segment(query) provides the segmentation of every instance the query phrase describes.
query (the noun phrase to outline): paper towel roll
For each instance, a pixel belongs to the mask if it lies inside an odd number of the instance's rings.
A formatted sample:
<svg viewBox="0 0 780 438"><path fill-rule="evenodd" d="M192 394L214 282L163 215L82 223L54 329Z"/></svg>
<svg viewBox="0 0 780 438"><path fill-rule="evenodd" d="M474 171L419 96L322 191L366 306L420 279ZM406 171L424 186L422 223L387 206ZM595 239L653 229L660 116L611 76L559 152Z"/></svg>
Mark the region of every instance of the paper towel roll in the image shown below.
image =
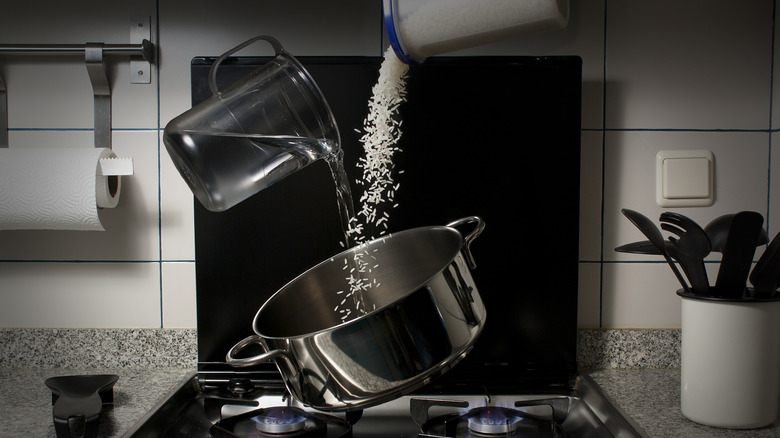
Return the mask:
<svg viewBox="0 0 780 438"><path fill-rule="evenodd" d="M42 229L61 230L104 230L98 214L98 207L112 208L117 205L121 189L119 176L97 176L99 159L115 157L113 152L106 148L1 148L0 153L0 230Z"/></svg>

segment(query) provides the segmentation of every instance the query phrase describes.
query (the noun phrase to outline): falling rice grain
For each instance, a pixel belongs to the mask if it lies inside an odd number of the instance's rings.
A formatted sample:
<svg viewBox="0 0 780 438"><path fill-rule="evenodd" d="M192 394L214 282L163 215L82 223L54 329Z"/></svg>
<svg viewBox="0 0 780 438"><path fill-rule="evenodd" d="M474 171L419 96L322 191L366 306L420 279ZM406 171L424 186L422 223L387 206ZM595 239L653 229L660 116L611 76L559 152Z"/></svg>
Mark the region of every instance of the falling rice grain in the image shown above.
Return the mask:
<svg viewBox="0 0 780 438"><path fill-rule="evenodd" d="M362 135L360 139L365 153L363 157L359 158L357 166L362 169L362 177L355 182L364 189L360 199L361 207L348 221L347 240L361 245L380 236L387 235L389 215L384 209L397 207L395 196L401 185L392 179L395 168L392 157L401 150L397 145L402 133L398 110L406 98L406 76L408 72L408 66L397 58L392 48L388 48L384 55L377 82L372 89L372 96L368 103L368 113L363 123L363 130L355 130ZM352 275L356 270L360 273L364 273L369 265L362 258L364 254L356 254L352 263L347 262L346 257L344 270L350 266L348 281L350 291L345 297L354 296L355 311L366 313L361 293L372 287L372 281L367 278L356 278ZM376 260L367 249L363 253ZM379 284L374 277L373 282L376 288ZM338 242L344 247L344 242ZM339 306L345 305L345 300Z"/></svg>

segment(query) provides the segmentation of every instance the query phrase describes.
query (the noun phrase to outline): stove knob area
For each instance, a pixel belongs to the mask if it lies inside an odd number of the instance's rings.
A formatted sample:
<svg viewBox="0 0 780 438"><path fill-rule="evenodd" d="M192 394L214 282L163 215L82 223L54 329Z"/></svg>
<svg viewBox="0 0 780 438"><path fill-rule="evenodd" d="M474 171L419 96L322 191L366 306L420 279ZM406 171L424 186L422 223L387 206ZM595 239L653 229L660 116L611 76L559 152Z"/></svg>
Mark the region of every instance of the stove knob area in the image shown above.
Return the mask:
<svg viewBox="0 0 780 438"><path fill-rule="evenodd" d="M239 396L244 395L250 393L255 389L254 385L250 379L246 378L232 378L227 382L227 387L228 391L234 395Z"/></svg>

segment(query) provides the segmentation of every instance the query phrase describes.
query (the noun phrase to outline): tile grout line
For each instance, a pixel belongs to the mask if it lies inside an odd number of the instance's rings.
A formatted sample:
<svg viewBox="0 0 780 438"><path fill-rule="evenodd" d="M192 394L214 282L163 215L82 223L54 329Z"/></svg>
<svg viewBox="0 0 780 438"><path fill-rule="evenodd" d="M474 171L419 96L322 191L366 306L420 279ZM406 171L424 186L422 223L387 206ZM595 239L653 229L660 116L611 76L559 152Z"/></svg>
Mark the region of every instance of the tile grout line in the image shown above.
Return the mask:
<svg viewBox="0 0 780 438"><path fill-rule="evenodd" d="M157 152L157 161L158 173L157 177L158 189L158 249L159 289L159 324L160 328L164 328L164 310L163 269L162 214L162 179L161 174L162 170L161 157L160 132L161 118L161 106L160 97L161 91L159 61L159 50L155 60L157 63L156 73L157 85L157 126L156 130ZM160 16L159 9L159 0L155 1L155 31L159 48L160 39L160 27L159 20Z"/></svg>
<svg viewBox="0 0 780 438"><path fill-rule="evenodd" d="M767 187L766 210L766 227L768 232L771 232L769 226L771 210L772 172L772 149L773 143L772 139L773 135L773 115L774 91L775 48L776 21L777 5L777 0L774 0L773 5L770 51L770 72L769 103L769 121L768 150L767 157L768 161L767 170Z"/></svg>
<svg viewBox="0 0 780 438"><path fill-rule="evenodd" d="M604 288L604 233L605 211L605 186L606 142L606 123L607 67L607 8L608 0L604 0L604 15L602 53L603 54L602 69L602 121L601 132L602 136L601 145L601 182L600 231L599 272L599 291L598 324L599 328L603 328Z"/></svg>

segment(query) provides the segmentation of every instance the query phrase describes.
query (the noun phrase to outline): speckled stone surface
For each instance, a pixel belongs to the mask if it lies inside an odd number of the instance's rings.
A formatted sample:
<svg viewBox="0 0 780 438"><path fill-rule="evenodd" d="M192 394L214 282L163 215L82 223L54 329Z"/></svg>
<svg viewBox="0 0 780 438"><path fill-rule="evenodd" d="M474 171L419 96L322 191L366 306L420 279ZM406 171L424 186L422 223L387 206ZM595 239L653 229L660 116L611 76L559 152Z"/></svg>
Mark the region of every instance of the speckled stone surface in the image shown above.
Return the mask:
<svg viewBox="0 0 780 438"><path fill-rule="evenodd" d="M3 420L0 437L55 437L52 418L51 393L43 382L48 376L111 373L120 376L115 388L115 404L104 412L108 420L101 424L101 438L120 437L196 369L197 337L195 330L125 329L0 329L0 415ZM743 431L712 428L694 423L684 418L680 410L680 330L580 330L578 334L578 362L582 371L591 370L590 374L608 397L651 438L704 437L722 437L747 438L780 437L780 421L767 428Z"/></svg>
<svg viewBox="0 0 780 438"><path fill-rule="evenodd" d="M180 368L172 369L150 369L136 370L125 368L59 368L57 369L0 369L0 416L3 420L0 429L0 438L39 437L56 438L52 413L51 392L44 382L49 377L68 375L93 374L117 374L119 378L114 387L114 404L110 407L105 407L101 413L99 436L103 438L120 437L159 402L179 383L195 371Z"/></svg>
<svg viewBox="0 0 780 438"><path fill-rule="evenodd" d="M681 360L681 329L675 329L597 330L578 330L577 357L579 369L585 371L592 370L622 368L680 368Z"/></svg>
<svg viewBox="0 0 780 438"><path fill-rule="evenodd" d="M608 398L616 405L651 438L709 437L718 438L751 438L780 437L780 421L776 419L774 424L768 427L750 430L735 430L716 428L697 424L685 418L680 410L680 369L661 369L637 368L635 369L615 369L595 371L590 374Z"/></svg>
<svg viewBox="0 0 780 438"><path fill-rule="evenodd" d="M0 368L18 367L37 368L111 367L124 368L195 368L197 360L197 330L153 329L0 329Z"/></svg>
<svg viewBox="0 0 780 438"><path fill-rule="evenodd" d="M197 330L151 329L0 329L0 368L17 367L47 368L92 366L97 367L162 368L195 368L197 359ZM578 331L577 350L578 363L581 370L620 368L680 368L681 331L677 329L617 330L593 329Z"/></svg>
<svg viewBox="0 0 780 438"><path fill-rule="evenodd" d="M113 373L120 376L114 388L115 406L104 411L106 420L101 423L100 436L104 438L120 437L180 383L191 375L191 371L184 369L150 369L144 370L100 368L96 369L0 369L0 414L4 420L0 429L0 438L33 437L55 437L53 424L50 392L43 382L46 378L61 375ZM664 369L637 368L601 370L590 374L608 398L620 408L650 438L708 437L737 438L759 438L780 436L780 423L776 422L770 427L745 431L721 429L696 424L684 418L679 408L680 378L679 369Z"/></svg>

